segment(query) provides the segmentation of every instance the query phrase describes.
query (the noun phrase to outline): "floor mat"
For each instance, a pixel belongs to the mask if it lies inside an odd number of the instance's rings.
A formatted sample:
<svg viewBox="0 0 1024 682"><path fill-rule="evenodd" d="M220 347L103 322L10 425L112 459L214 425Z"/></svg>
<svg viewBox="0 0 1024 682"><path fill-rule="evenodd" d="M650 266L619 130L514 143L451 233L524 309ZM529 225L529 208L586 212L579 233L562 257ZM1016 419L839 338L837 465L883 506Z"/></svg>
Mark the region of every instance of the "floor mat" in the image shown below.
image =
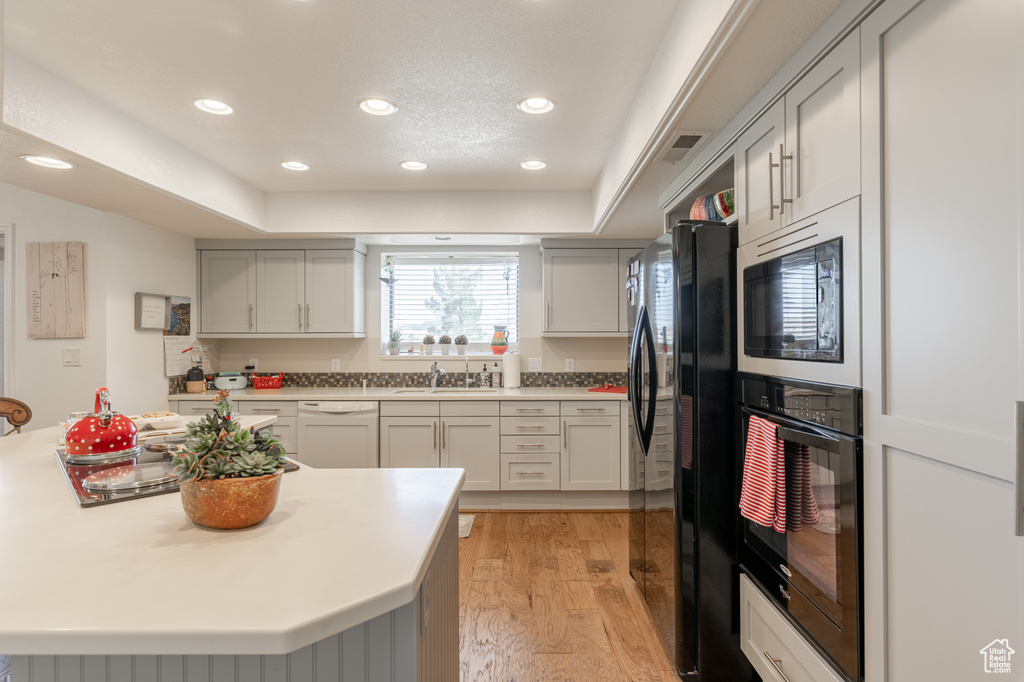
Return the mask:
<svg viewBox="0 0 1024 682"><path fill-rule="evenodd" d="M458 519L459 523L459 538L465 538L469 537L470 533L475 517L473 514L460 514Z"/></svg>

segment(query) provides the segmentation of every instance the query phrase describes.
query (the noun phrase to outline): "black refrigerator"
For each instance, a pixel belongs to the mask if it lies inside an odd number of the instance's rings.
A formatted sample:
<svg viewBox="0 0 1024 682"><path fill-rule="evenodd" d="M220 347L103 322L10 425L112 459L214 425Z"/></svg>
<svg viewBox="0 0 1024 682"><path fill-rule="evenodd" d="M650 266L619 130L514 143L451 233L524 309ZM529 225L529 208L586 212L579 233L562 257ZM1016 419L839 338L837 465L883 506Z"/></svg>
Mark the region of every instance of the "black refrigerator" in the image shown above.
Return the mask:
<svg viewBox="0 0 1024 682"><path fill-rule="evenodd" d="M629 520L630 572L643 593L652 616L682 679L706 682L741 682L758 679L739 647L738 494L739 477L734 390L736 363L736 227L713 222L681 221L628 263L626 289L630 333L628 366L630 466Z"/></svg>

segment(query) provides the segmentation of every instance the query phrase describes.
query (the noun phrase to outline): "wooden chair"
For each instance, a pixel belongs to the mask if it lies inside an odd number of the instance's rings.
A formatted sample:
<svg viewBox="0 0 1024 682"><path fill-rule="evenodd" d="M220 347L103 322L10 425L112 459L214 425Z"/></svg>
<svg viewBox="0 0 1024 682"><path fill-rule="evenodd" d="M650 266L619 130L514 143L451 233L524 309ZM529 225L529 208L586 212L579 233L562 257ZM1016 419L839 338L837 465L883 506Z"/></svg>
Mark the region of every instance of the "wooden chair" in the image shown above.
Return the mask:
<svg viewBox="0 0 1024 682"><path fill-rule="evenodd" d="M32 415L31 409L24 403L16 399L0 397L0 418L4 418L13 428L2 436L6 436L16 432L20 433L21 427L28 423L31 419Z"/></svg>

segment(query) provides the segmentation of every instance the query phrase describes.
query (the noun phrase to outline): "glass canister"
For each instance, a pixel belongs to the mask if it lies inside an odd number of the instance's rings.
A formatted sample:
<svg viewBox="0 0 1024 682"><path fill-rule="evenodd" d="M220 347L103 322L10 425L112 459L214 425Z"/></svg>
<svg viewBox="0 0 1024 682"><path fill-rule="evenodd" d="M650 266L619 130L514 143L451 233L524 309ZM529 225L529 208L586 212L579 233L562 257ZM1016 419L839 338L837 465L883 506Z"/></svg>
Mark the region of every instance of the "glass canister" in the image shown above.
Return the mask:
<svg viewBox="0 0 1024 682"><path fill-rule="evenodd" d="M494 354L499 355L503 354L508 350L507 325L493 325L494 329L494 333L491 340L491 349Z"/></svg>

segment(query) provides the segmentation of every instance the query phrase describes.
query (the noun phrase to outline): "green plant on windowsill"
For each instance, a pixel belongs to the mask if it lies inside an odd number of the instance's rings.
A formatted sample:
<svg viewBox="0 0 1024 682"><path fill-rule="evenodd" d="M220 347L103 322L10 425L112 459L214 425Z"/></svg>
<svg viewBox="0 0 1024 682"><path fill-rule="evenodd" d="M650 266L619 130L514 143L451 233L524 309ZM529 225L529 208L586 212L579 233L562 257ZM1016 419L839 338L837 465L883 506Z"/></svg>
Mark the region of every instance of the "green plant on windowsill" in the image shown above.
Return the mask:
<svg viewBox="0 0 1024 682"><path fill-rule="evenodd" d="M396 330L389 333L388 351L390 355L398 355L400 350L400 342L403 335L401 331Z"/></svg>

